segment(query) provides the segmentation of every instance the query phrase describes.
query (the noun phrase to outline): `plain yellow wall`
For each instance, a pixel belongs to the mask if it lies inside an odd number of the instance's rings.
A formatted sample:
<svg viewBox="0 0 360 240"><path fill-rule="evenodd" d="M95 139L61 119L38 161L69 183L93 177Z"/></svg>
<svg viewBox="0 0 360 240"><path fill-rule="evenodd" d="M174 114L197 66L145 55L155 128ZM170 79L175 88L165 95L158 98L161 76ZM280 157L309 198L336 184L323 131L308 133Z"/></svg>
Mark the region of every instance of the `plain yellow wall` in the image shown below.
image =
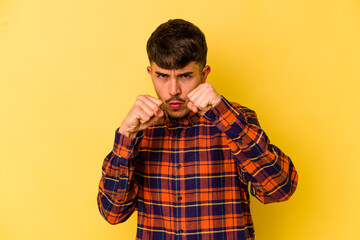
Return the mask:
<svg viewBox="0 0 360 240"><path fill-rule="evenodd" d="M208 62L213 69L208 79L220 93L229 99L256 110L262 126L269 136L271 141L291 156L299 173L299 186L293 198L284 203L262 205L252 198L252 209L257 240L360 239L359 223L360 171L359 143L360 33L360 2L356 0L307 0L255 1L251 0L213 1L138 1L110 0L103 1L1 0L0 6L0 239L135 239L136 213L125 223L113 226L104 221L97 210L96 196L103 158L111 151L115 132L137 95L145 93L154 94L150 78L146 72L147 60L145 45L150 34L159 24L171 18L184 18L197 24L206 34L209 49Z"/></svg>

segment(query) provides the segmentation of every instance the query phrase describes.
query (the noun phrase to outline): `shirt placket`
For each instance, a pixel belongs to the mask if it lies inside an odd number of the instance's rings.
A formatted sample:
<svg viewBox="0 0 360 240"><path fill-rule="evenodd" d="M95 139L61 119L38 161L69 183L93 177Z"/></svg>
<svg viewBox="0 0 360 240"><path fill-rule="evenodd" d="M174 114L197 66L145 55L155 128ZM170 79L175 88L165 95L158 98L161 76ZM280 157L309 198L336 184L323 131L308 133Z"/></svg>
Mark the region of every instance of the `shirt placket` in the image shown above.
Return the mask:
<svg viewBox="0 0 360 240"><path fill-rule="evenodd" d="M173 147L173 152L172 156L174 172L174 188L173 201L175 206L174 213L174 217L175 223L174 221L175 240L179 240L183 239L182 235L184 231L184 224L183 222L184 216L182 216L183 212L181 206L184 200L184 196L182 195L181 186L183 167L183 161L180 156L182 155L182 150L180 144L182 140L182 127L172 129L173 144L172 149Z"/></svg>

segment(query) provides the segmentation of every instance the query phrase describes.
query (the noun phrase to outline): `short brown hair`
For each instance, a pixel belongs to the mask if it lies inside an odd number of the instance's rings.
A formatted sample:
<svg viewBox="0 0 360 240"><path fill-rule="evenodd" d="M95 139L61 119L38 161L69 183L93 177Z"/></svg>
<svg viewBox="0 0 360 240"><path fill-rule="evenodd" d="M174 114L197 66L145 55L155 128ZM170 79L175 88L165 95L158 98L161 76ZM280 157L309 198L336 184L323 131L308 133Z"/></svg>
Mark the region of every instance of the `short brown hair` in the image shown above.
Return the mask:
<svg viewBox="0 0 360 240"><path fill-rule="evenodd" d="M155 62L160 67L166 69L179 69L185 67L189 62L193 61L201 65L202 67L206 65L207 47L205 36L199 28L190 22L180 19L172 19L160 25L152 34L148 40L147 45L147 52L150 63Z"/></svg>

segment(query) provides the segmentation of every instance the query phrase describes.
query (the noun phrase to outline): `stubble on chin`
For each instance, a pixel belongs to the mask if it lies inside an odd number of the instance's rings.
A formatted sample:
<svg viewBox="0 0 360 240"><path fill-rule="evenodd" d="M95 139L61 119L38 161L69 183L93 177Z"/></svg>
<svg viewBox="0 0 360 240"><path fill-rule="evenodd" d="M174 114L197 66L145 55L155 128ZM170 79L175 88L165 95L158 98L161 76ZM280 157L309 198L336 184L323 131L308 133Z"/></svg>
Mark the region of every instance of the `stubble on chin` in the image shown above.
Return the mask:
<svg viewBox="0 0 360 240"><path fill-rule="evenodd" d="M184 117L190 113L190 109L188 109L187 107L181 111L178 111L166 110L169 116L173 118L180 118Z"/></svg>

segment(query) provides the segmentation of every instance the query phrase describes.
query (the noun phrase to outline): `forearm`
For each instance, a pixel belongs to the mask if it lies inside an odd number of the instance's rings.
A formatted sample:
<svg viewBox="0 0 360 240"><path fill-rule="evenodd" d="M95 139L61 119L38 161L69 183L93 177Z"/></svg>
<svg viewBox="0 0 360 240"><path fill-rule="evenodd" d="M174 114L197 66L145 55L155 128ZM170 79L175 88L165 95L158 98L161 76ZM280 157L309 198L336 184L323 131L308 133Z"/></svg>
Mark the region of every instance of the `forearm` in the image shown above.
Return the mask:
<svg viewBox="0 0 360 240"><path fill-rule="evenodd" d="M271 144L266 134L260 127L255 112L246 108L232 104L223 98L217 107L206 113L206 117L212 120L217 127L228 136L228 140L229 146L241 169L252 185L252 192L260 201L265 202L282 201L288 199L296 189L298 176L290 158L283 153L279 148Z"/></svg>
<svg viewBox="0 0 360 240"><path fill-rule="evenodd" d="M136 149L137 145L136 143L140 139L131 140L123 136L117 132L113 151L104 159L102 170L102 176L99 185L98 201L99 211L109 223L114 224L125 221L132 213L136 209L137 189L137 183L133 175L135 170L136 158Z"/></svg>

